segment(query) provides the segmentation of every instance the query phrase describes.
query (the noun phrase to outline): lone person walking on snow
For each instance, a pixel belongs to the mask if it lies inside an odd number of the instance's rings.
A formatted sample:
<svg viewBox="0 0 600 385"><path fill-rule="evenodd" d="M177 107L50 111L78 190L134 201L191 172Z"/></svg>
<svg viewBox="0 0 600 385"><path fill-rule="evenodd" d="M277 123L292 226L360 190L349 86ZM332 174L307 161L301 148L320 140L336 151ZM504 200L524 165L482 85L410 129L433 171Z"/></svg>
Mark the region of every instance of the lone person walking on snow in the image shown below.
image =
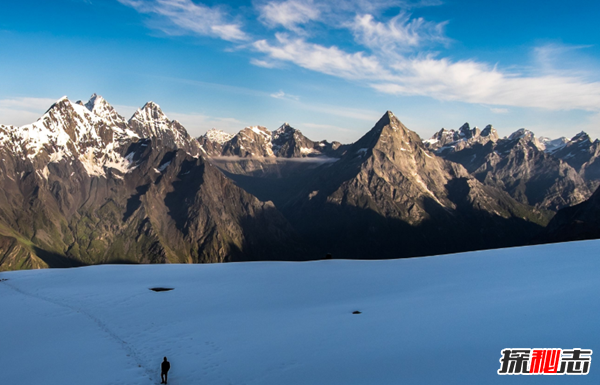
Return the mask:
<svg viewBox="0 0 600 385"><path fill-rule="evenodd" d="M161 365L161 380L162 380L161 384L167 384L167 375L170 368L170 363L168 362L166 357L164 357L164 360Z"/></svg>

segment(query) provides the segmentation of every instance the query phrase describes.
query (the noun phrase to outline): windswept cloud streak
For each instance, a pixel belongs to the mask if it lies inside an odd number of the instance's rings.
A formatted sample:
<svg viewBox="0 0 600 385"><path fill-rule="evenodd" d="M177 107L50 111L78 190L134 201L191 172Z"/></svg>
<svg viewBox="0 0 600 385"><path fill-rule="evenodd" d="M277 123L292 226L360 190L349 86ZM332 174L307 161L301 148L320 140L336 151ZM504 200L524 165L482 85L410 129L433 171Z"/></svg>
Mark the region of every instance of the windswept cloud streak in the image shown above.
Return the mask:
<svg viewBox="0 0 600 385"><path fill-rule="evenodd" d="M118 0L120 3L133 8L141 13L157 16L162 18L158 21L166 24L158 24L160 29L169 34L184 34L191 33L204 36L208 36L220 38L229 41L243 41L248 40L248 36L243 32L239 23L229 21L230 17L221 9L217 7L209 7L200 3L195 3L190 0Z"/></svg>
<svg viewBox="0 0 600 385"><path fill-rule="evenodd" d="M442 43L448 41L444 34L444 28L447 22L439 23L428 22L422 18L411 18L409 14L405 13L401 13L384 23L375 21L373 15L368 14L360 15L356 15L352 23L348 24L358 42L365 46L382 52L401 51L418 47L430 42Z"/></svg>
<svg viewBox="0 0 600 385"><path fill-rule="evenodd" d="M554 110L575 110L600 111L600 83L587 72L552 66L550 62L559 50L554 47L538 47L533 53L540 59L525 73L499 68L495 65L475 60L453 60L431 50L437 45L443 47L451 43L444 31L447 22L434 22L412 16L408 11L420 7L440 4L438 0L403 1L393 0L350 0L342 2L311 0L260 1L255 4L261 23L254 23L253 33L260 37L254 38L242 31L242 26L221 8L209 6L187 0L117 0L143 13L159 16L183 32L216 37L226 40L241 42L237 49L253 51L250 64L265 68L289 68L295 66L351 81L390 95L423 96L445 101L455 101L492 106L512 106L540 108ZM355 39L338 44L321 36L313 36L313 31L326 34L331 30L343 30ZM389 17L390 10L396 12L395 16Z"/></svg>
<svg viewBox="0 0 600 385"><path fill-rule="evenodd" d="M304 24L310 21L319 19L320 11L312 1L305 1L289 0L281 2L269 2L259 6L261 21L270 26L282 26L286 29L299 32L298 24Z"/></svg>
<svg viewBox="0 0 600 385"><path fill-rule="evenodd" d="M270 96L277 99L297 100L299 100L299 97L295 95L286 94L285 92L280 90L279 92L271 94Z"/></svg>
<svg viewBox="0 0 600 385"><path fill-rule="evenodd" d="M362 52L354 53L347 53L335 46L327 47L320 45L306 42L303 38L290 38L287 34L277 33L275 44L270 43L266 40L258 40L252 45L256 51L266 54L271 59L289 62L308 69L348 79L379 79L385 75L386 71L380 64L376 58L366 55Z"/></svg>
<svg viewBox="0 0 600 385"><path fill-rule="evenodd" d="M502 72L485 64L471 61L452 62L446 59L427 58L402 60L391 64L397 75L394 80L370 84L373 88L388 94L429 96L437 99L494 105L532 107L556 110L580 109L591 111L600 110L600 83L587 81L582 78L564 75L532 76L528 77Z"/></svg>
<svg viewBox="0 0 600 385"><path fill-rule="evenodd" d="M44 98L16 97L17 98L4 99L0 99L0 124L7 125L21 126L34 122L58 99Z"/></svg>
<svg viewBox="0 0 600 385"><path fill-rule="evenodd" d="M541 76L527 76L504 72L487 64L471 60L454 62L445 58L439 59L431 56L423 58L406 56L381 50L368 54L361 52L349 53L333 45L328 47L308 42L301 38L293 39L279 33L274 44L263 39L254 43L254 48L272 60L284 61L315 71L349 80L362 82L381 92L392 95L425 96L440 100L493 105L531 107L558 110L578 109L592 111L600 111L600 82L592 82L582 77L570 76L558 73Z"/></svg>

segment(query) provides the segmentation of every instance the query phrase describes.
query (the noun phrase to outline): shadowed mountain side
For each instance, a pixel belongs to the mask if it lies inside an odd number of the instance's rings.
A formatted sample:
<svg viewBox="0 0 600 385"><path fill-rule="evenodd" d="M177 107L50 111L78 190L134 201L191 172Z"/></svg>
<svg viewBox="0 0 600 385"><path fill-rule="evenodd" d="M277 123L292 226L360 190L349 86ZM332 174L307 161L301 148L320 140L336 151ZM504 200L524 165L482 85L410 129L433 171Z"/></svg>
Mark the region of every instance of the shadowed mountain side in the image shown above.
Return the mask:
<svg viewBox="0 0 600 385"><path fill-rule="evenodd" d="M533 243L548 243L592 239L600 238L600 189L599 187L589 199L577 205L559 210L541 235L535 239Z"/></svg>
<svg viewBox="0 0 600 385"><path fill-rule="evenodd" d="M193 157L181 150L174 151L156 146L136 146L137 153L129 155L135 166L126 174L109 171L106 178L89 176L84 172L70 171L74 166L63 160L50 168L47 180L36 173L31 173L21 179L4 179L4 192L0 196L0 218L9 228L16 229L30 248L6 239L2 264L4 269L75 266L85 264L112 263L168 263L215 262L245 260L281 259L284 253L291 259L307 259L307 255L290 225L271 203L261 201L236 186L218 170L200 158ZM15 203L2 205L2 201Z"/></svg>
<svg viewBox="0 0 600 385"><path fill-rule="evenodd" d="M474 143L470 146L445 154L445 159L460 163L474 176L483 183L497 187L507 192L519 202L537 207L541 209L557 210L583 201L591 194L585 182L569 164L545 152L538 148L539 144L533 133L528 133L521 136L515 135L509 138L483 144Z"/></svg>
<svg viewBox="0 0 600 385"><path fill-rule="evenodd" d="M506 141L498 139L491 126L482 131L465 126L451 140L467 138L463 147L454 147L454 156L461 156L466 166L443 159L425 145L419 137L389 111L354 145L311 141L287 124L272 133L264 127L248 127L233 137L214 131L204 137L205 149L177 122L167 118L156 104L149 102L127 121L96 94L88 103L73 103L62 97L37 122L21 127L0 127L0 269L35 268L113 263L191 263L262 260L302 260L319 258L332 251L336 258L391 258L436 254L526 244L547 223L550 213L546 210L575 201L586 189L579 175L564 161L551 159L525 130ZM436 139L442 143L451 137L443 130ZM595 166L588 161L580 166L593 172ZM485 157L470 151L488 152Z"/></svg>
<svg viewBox="0 0 600 385"><path fill-rule="evenodd" d="M275 165L277 173L272 172L273 169L268 170L265 175L264 169L258 172L259 176L241 174L227 171L226 167L222 167L223 163L220 162L215 165L228 177L240 187L249 193L255 196L262 201L272 201L276 207L281 208L297 195L322 168L328 167L329 163L316 167L306 163L298 164L294 164L296 167L288 173L283 173L278 177L281 168Z"/></svg>
<svg viewBox="0 0 600 385"><path fill-rule="evenodd" d="M462 182L458 181L452 188L451 196L458 206L456 210L448 210L442 207L432 198L425 197L420 204L429 216L418 223L410 223L398 217L385 216L373 209L366 198L362 207L343 204L329 203L296 207L287 207L283 212L302 236L313 243L319 256L331 252L337 258L364 259L380 259L409 257L431 255L522 245L527 244L531 237L543 230L542 225L515 216L505 217L474 207ZM505 196L506 202L501 202L499 206L514 209L510 196ZM522 206L523 214L527 213L529 208Z"/></svg>
<svg viewBox="0 0 600 385"><path fill-rule="evenodd" d="M272 200L308 244L316 246L320 255L333 251L338 258L392 258L445 253L524 244L546 224L550 213L520 203L494 186L486 186L469 175L463 167L436 156L425 149L417 134L408 129L389 111L366 135L348 149L339 161L322 165L316 169L299 171L292 177L257 177L252 173L244 175L226 173L240 186L264 200Z"/></svg>
<svg viewBox="0 0 600 385"><path fill-rule="evenodd" d="M60 268L75 267L86 266L86 264L74 258L49 251L33 246L36 256L43 260L46 265L51 268Z"/></svg>
<svg viewBox="0 0 600 385"><path fill-rule="evenodd" d="M316 157L294 158L256 157L248 157L244 158L232 156L208 157L209 162L228 175L239 175L243 176L284 179L292 180L298 177L302 177L308 171L313 170L321 166L337 162L339 158L334 158L322 156Z"/></svg>

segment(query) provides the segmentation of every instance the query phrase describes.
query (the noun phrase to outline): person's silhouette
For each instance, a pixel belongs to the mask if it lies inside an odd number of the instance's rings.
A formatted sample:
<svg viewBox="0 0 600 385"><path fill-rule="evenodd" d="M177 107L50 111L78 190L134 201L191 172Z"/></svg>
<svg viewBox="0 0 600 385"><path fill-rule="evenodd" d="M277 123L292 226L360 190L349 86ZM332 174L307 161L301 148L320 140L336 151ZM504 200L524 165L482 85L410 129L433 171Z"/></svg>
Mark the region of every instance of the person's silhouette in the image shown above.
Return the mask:
<svg viewBox="0 0 600 385"><path fill-rule="evenodd" d="M168 372L170 368L170 363L168 362L166 357L164 357L164 360L161 365L161 380L162 380L161 384L167 384L167 378Z"/></svg>

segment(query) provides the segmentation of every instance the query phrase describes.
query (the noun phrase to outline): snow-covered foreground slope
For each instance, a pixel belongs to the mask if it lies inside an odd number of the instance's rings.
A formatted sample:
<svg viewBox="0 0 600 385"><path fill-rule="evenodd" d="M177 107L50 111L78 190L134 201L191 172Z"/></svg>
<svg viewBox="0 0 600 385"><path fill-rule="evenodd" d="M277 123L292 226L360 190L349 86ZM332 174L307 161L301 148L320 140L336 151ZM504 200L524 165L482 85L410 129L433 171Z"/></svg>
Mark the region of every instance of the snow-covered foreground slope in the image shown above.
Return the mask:
<svg viewBox="0 0 600 385"><path fill-rule="evenodd" d="M169 384L286 384L540 384L599 384L600 368L593 357L588 376L497 376L502 348L588 348L600 352L600 255L600 240L573 243L489 251L404 260L372 261L350 261L334 260L298 263L251 263L195 265L100 266L71 269L27 271L1 273L0 294L0 373L2 384L159 384L159 364L166 355L172 364ZM175 288L168 292L154 292L147 289L158 286Z"/></svg>

